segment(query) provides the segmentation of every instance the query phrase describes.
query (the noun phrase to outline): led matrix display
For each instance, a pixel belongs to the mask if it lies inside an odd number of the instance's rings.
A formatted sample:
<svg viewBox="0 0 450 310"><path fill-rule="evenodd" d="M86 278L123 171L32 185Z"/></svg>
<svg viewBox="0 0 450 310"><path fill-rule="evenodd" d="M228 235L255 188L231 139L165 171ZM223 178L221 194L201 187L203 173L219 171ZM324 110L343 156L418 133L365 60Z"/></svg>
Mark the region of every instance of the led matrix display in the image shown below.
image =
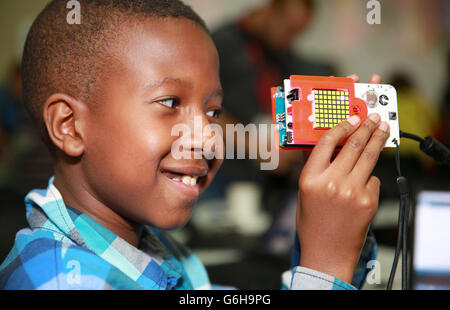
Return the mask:
<svg viewBox="0 0 450 310"><path fill-rule="evenodd" d="M344 90L315 89L314 92L314 118L315 116L314 128L319 129L328 129L333 127L340 123L340 122L349 118L350 113L349 96L348 91Z"/></svg>

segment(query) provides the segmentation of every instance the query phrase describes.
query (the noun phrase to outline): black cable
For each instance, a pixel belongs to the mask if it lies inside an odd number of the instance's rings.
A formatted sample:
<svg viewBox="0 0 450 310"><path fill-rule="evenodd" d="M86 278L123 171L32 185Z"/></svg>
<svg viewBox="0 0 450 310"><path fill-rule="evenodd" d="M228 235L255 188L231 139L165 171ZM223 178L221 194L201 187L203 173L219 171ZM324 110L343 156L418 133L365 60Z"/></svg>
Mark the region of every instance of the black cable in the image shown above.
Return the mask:
<svg viewBox="0 0 450 310"><path fill-rule="evenodd" d="M392 290L393 281L395 277L396 272L399 259L400 252L402 249L402 234L399 232L403 231L403 208L401 207L399 208L398 223L398 231L396 247L394 257L393 263L390 274L388 282L387 287L388 290Z"/></svg>
<svg viewBox="0 0 450 310"><path fill-rule="evenodd" d="M396 151L395 155L396 167L398 177L401 177L401 173L400 156L400 152L399 145L397 140L394 140L394 142L396 146Z"/></svg>
<svg viewBox="0 0 450 310"><path fill-rule="evenodd" d="M408 241L409 198L409 193L408 184L406 178L402 176L400 164L400 153L398 141L394 140L396 147L396 157L395 155L396 169L398 174L397 183L400 195L400 201L398 223L398 230L397 243L395 251L393 265L390 274L387 287L388 291L392 289L393 281L394 280L400 254L400 250L402 253L402 289L407 291L408 287L407 277L408 273L407 245Z"/></svg>
<svg viewBox="0 0 450 310"><path fill-rule="evenodd" d="M406 138L414 140L420 142L420 143L424 141L424 139L418 136L413 134L400 131L400 137L402 138Z"/></svg>
<svg viewBox="0 0 450 310"><path fill-rule="evenodd" d="M393 141L396 146L396 153L395 158L397 174L398 174L397 183L400 195L400 200L398 224L398 230L397 243L395 251L393 265L390 274L387 287L388 291L392 289L393 281L394 280L400 254L400 250L402 253L402 289L407 291L408 287L408 238L409 218L410 202L408 180L401 175L400 158L400 151L398 142L395 138ZM428 137L422 138L416 135L400 131L400 137L414 140L420 143L420 149L441 164L450 166L450 150L444 145L432 137Z"/></svg>
<svg viewBox="0 0 450 310"><path fill-rule="evenodd" d="M413 134L400 131L400 137L405 138L411 139L419 142L420 149L426 154L436 160L439 164L450 166L450 152L449 148L434 138L429 136L424 138L418 136Z"/></svg>
<svg viewBox="0 0 450 310"><path fill-rule="evenodd" d="M409 192L406 194L404 194L402 206L403 205L404 210L403 218L402 237L403 235L402 247L403 245L402 254L402 290L408 290L408 230L409 224L408 226L409 220Z"/></svg>

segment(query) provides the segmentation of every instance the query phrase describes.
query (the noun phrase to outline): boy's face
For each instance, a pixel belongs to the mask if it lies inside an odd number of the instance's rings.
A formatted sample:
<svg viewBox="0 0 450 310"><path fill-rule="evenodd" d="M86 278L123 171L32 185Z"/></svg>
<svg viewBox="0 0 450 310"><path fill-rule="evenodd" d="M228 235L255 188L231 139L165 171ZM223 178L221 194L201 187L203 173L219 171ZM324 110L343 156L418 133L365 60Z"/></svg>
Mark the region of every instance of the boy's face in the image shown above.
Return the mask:
<svg viewBox="0 0 450 310"><path fill-rule="evenodd" d="M211 39L202 28L191 21L183 18L169 18L163 20L151 19L134 27L125 27L114 45L113 50L116 60L111 64L105 79L99 83L93 98L96 103L87 123L86 146L82 162L82 168L92 194L104 204L123 217L137 223L151 225L163 229L181 227L189 220L192 209L199 195L207 188L221 164L221 160L190 159L176 160L171 152L172 145L179 137L170 135L175 124L185 124L193 128L194 118L201 119L203 126L216 122L217 113L221 108L222 94L219 76L219 61L216 49ZM193 182L184 176L199 177L195 186L183 184L182 180ZM201 141L196 139L191 153L202 147Z"/></svg>

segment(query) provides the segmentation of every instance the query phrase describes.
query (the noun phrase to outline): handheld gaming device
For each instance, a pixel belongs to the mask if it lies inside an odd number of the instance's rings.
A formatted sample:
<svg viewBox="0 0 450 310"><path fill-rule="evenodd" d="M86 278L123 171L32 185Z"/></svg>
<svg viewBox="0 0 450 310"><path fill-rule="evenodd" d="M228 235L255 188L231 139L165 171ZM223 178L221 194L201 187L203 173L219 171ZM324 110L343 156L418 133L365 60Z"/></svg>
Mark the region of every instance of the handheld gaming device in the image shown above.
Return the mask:
<svg viewBox="0 0 450 310"><path fill-rule="evenodd" d="M271 88L273 121L280 134L280 149L312 149L326 130L331 129L339 123L354 115L359 115L362 124L370 113L378 113L383 121L389 122L390 130L390 135L384 147L396 147L396 144L400 144L400 135L398 119L397 96L395 89L392 85L356 83L350 78L307 76L294 75L284 81L284 86ZM344 145L345 141L338 146L340 148Z"/></svg>

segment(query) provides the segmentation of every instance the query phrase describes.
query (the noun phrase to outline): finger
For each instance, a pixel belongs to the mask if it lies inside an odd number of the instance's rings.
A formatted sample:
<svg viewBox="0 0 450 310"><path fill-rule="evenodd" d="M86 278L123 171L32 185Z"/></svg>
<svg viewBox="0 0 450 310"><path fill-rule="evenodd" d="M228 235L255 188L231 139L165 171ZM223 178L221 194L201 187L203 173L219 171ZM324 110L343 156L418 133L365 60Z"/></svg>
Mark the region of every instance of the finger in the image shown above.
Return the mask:
<svg viewBox="0 0 450 310"><path fill-rule="evenodd" d="M373 134L370 139L367 145L354 167L352 173L355 177L359 178L361 182L365 182L370 176L378 160L381 151L389 135L389 126L386 122L382 122L378 128Z"/></svg>
<svg viewBox="0 0 450 310"><path fill-rule="evenodd" d="M354 74L353 74L346 77L353 79L354 82L357 83L361 80L360 79L358 75Z"/></svg>
<svg viewBox="0 0 450 310"><path fill-rule="evenodd" d="M274 126L273 127L273 133L272 138L274 139L273 141L274 143L269 144L271 145L275 145L276 147L276 149L280 149L280 134L278 129L278 125Z"/></svg>
<svg viewBox="0 0 450 310"><path fill-rule="evenodd" d="M381 183L380 179L374 176L371 176L368 181L366 185L366 188L373 194L377 197L379 196L380 191L380 187Z"/></svg>
<svg viewBox="0 0 450 310"><path fill-rule="evenodd" d="M381 76L377 74L373 74L369 80L368 83L371 84L379 84L383 81L382 80Z"/></svg>
<svg viewBox="0 0 450 310"><path fill-rule="evenodd" d="M360 118L357 116L353 116L345 121L343 121L333 128L324 133L313 150L304 168L304 173L308 173L308 171L316 174L321 172L329 167L331 158L335 150L336 146L340 144L343 140L349 136L356 130L360 123Z"/></svg>
<svg viewBox="0 0 450 310"><path fill-rule="evenodd" d="M333 169L339 170L343 173L347 174L353 170L354 166L360 157L372 135L379 125L380 121L380 116L377 114L371 114L364 123L348 140L345 144L341 152L332 163Z"/></svg>

